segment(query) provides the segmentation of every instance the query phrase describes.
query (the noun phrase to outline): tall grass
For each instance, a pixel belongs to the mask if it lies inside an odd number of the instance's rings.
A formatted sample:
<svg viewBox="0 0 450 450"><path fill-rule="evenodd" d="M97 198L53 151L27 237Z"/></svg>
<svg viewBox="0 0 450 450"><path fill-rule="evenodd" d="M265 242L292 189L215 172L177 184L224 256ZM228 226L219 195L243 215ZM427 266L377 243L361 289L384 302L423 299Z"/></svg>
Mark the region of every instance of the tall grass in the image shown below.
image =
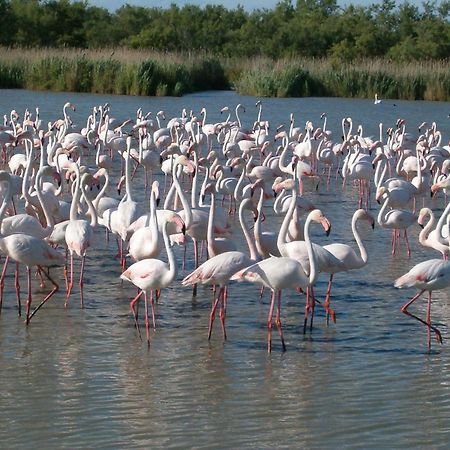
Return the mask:
<svg viewBox="0 0 450 450"><path fill-rule="evenodd" d="M347 64L339 64L331 60L298 60L294 59L277 61L258 59L249 63L242 69L236 81L236 87L239 92L251 95L284 97L289 96L295 97L308 96L330 96L372 98L376 92L380 97L413 100L433 100L450 101L450 61L432 62L428 61L405 64L398 64L383 60L363 60ZM230 62L230 72L235 71L235 62Z"/></svg>
<svg viewBox="0 0 450 450"><path fill-rule="evenodd" d="M161 54L119 50L92 51L27 49L23 50L0 49L0 88L22 88L38 90L67 91L113 94L160 96L179 96L186 93L209 89L228 89L229 85L226 79L221 65L217 58L206 54L193 56L172 54L165 57Z"/></svg>
<svg viewBox="0 0 450 450"><path fill-rule="evenodd" d="M364 60L347 63L341 63L331 59L285 59L276 61L265 58L224 58L201 52L195 54L177 53L165 53L141 50L121 49L86 50L66 49L10 49L0 47L0 88L23 88L39 90L70 91L115 94L161 96L178 96L191 92L215 89L229 89L232 85L240 94L273 97L333 96L371 98L377 92L380 97L414 100L450 100L450 64L449 60L434 62L428 61L405 64L398 64L383 60Z"/></svg>

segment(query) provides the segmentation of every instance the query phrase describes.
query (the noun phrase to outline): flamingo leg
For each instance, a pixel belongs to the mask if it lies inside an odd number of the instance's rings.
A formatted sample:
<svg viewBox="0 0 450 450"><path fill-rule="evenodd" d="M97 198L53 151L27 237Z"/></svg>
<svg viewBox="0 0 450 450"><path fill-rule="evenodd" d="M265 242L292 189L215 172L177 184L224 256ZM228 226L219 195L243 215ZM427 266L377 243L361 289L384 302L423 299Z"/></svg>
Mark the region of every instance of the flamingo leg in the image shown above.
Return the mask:
<svg viewBox="0 0 450 450"><path fill-rule="evenodd" d="M194 261L195 269L197 269L199 264L199 254L198 241L195 239L193 239L194 247ZM192 295L195 296L197 295L197 284L194 284L193 287Z"/></svg>
<svg viewBox="0 0 450 450"><path fill-rule="evenodd" d="M148 347L150 347L150 332L149 328L150 328L149 324L148 309L148 300L147 293L148 292L144 291L145 311L144 310L145 318L146 333L147 343Z"/></svg>
<svg viewBox="0 0 450 450"><path fill-rule="evenodd" d="M1 314L3 300L4 286L5 282L4 281L6 275L6 271L8 266L9 260L9 256L6 256L2 272L0 278L0 312Z"/></svg>
<svg viewBox="0 0 450 450"><path fill-rule="evenodd" d="M36 272L36 274L39 278L39 286L41 289L45 288L45 284L40 270L39 271L39 267ZM17 277L16 272L15 270L15 277Z"/></svg>
<svg viewBox="0 0 450 450"><path fill-rule="evenodd" d="M48 273L41 269L43 268L39 266L38 267L47 278L52 284L53 288L50 292L33 311L30 316L29 321L45 303L59 290L59 286Z"/></svg>
<svg viewBox="0 0 450 450"><path fill-rule="evenodd" d="M394 256L396 251L396 232L395 228L392 232L392 256Z"/></svg>
<svg viewBox="0 0 450 450"><path fill-rule="evenodd" d="M432 301L431 295L431 291L429 291L428 296L427 313L426 317L426 321L428 325L427 328L427 342L428 348L430 351L431 347L431 335L430 331L431 323L431 299Z"/></svg>
<svg viewBox="0 0 450 450"><path fill-rule="evenodd" d="M85 259L85 255L84 253L81 259L80 277L79 281L80 295L80 304L81 308L84 308L84 294L83 290L84 284L84 277Z"/></svg>
<svg viewBox="0 0 450 450"><path fill-rule="evenodd" d="M144 291L140 290L130 303L130 308L132 312L134 318L136 329L137 327L138 334L140 339L142 340L142 338L139 325L138 323L137 312L135 308L135 305L138 304L140 298Z"/></svg>
<svg viewBox="0 0 450 450"><path fill-rule="evenodd" d="M307 333L306 332L307 325L309 313L311 307L310 302L310 287L307 287L306 294L306 301L305 306L304 321L303 334Z"/></svg>
<svg viewBox="0 0 450 450"><path fill-rule="evenodd" d="M422 290L417 294L401 308L401 311L407 315L417 320L435 332L437 341L442 344L442 337L440 331L435 327L431 325L431 322L429 323L426 321L411 313L406 309L419 298L425 291L425 290L426 289ZM428 307L431 309L431 290L429 293Z"/></svg>
<svg viewBox="0 0 450 450"><path fill-rule="evenodd" d="M283 352L286 351L286 347L283 334L281 320L280 315L281 317L281 290L279 290L278 293L277 309L276 316L276 323L279 333Z"/></svg>
<svg viewBox="0 0 450 450"><path fill-rule="evenodd" d="M218 296L217 297L214 301L211 309L210 316L208 334L208 339L209 341L211 337L213 324L215 319L215 315L218 304L219 303L222 290L222 287L220 287Z"/></svg>
<svg viewBox="0 0 450 450"><path fill-rule="evenodd" d="M225 325L226 311L225 306L226 308L225 292L225 288L221 288L220 299L220 306L219 315L221 322L223 337L224 340L228 339L227 338L226 329Z"/></svg>
<svg viewBox="0 0 450 450"><path fill-rule="evenodd" d="M18 309L18 315L21 316L21 306L20 289L19 268L19 264L20 263L16 262L15 279L16 296Z"/></svg>
<svg viewBox="0 0 450 450"><path fill-rule="evenodd" d="M260 303L262 303L262 299L264 294L265 287L263 286L261 286L259 299Z"/></svg>
<svg viewBox="0 0 450 450"><path fill-rule="evenodd" d="M30 321L30 312L32 299L31 284L31 269L28 265L27 268L27 279L28 295L26 305L26 325L28 325Z"/></svg>
<svg viewBox="0 0 450 450"><path fill-rule="evenodd" d="M152 318L153 330L156 330L156 324L154 306L154 298L157 294L152 289L150 292L150 300L151 306Z"/></svg>
<svg viewBox="0 0 450 450"><path fill-rule="evenodd" d="M268 334L267 345L268 352L270 355L272 348L272 320L274 307L275 299L275 295L276 295L274 290L272 290L271 301L269 310L267 326L268 330Z"/></svg>
<svg viewBox="0 0 450 450"><path fill-rule="evenodd" d="M331 317L334 323L336 323L336 315L334 310L330 308L331 288L332 290L333 275L335 274L330 274L329 282L328 284L325 301L323 306L325 307L326 313L326 324L328 327L329 323L329 319L331 315Z"/></svg>
<svg viewBox="0 0 450 450"><path fill-rule="evenodd" d="M404 233L404 237L407 249L407 254L409 259L411 256L411 251L409 243L408 234L407 236L407 231L405 228Z"/></svg>
<svg viewBox="0 0 450 450"><path fill-rule="evenodd" d="M73 256L73 252L71 252L70 255L70 276L69 289L68 287L65 303L65 307L67 307L68 301L70 297L73 286L73 267L74 263Z"/></svg>
<svg viewBox="0 0 450 450"><path fill-rule="evenodd" d="M64 276L65 282L66 290L67 292L69 287L68 274L67 260L68 258L68 249L66 246L65 251L65 255L64 272Z"/></svg>
<svg viewBox="0 0 450 450"><path fill-rule="evenodd" d="M313 328L313 324L315 305L315 299L313 287L311 285L310 289L310 293L311 293L310 297L311 303L311 317L310 326L310 330L311 332Z"/></svg>

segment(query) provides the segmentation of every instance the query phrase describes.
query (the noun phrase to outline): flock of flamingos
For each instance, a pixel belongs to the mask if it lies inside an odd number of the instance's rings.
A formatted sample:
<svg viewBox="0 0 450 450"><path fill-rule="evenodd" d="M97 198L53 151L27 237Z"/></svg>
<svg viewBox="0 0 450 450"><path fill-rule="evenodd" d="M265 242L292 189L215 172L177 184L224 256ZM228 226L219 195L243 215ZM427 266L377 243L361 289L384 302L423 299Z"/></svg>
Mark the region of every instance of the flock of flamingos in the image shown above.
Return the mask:
<svg viewBox="0 0 450 450"><path fill-rule="evenodd" d="M0 251L5 257L0 279L0 309L8 266L13 266L18 309L21 315L20 265L27 269L26 324L60 288L58 283L65 283L67 305L74 286L74 256L81 258L78 283L82 306L85 258L93 244L94 229L104 228L107 240L114 233L117 243L117 257L122 269L121 279L133 283L139 290L129 305L140 337L138 316L140 299L145 298L144 317L147 343L156 324L154 305L164 288L175 284L180 267L186 272L185 262L174 255L174 245L184 245L184 261L188 247L193 249L194 270L182 279L183 286L192 286L194 296L199 283L211 285L212 295L208 334L210 339L217 313L225 339L228 289L232 280L254 283L271 292L268 320L268 352L271 348L273 315L284 351L285 345L281 320L281 294L283 289L294 289L305 296L304 332L312 325L315 305L324 308L327 320L335 320L335 312L331 306L333 277L336 273L360 269L367 264L369 258L357 226L379 226L391 230L393 255L403 238L409 256L408 228L417 221L423 228L419 236L419 243L440 253L440 257L421 262L395 281L395 288L416 287L420 291L402 307L402 311L426 326L428 349L433 335L442 344L441 332L431 321L431 291L450 286L449 239L450 203L436 222L433 210L421 206L430 195L446 195L450 185L450 145L442 145L442 135L435 124L420 124L418 134L409 133L402 119L384 131L381 124L378 140L364 136L362 127L354 127L351 117L342 119L342 135L335 136L326 128L326 114L321 117L320 128L309 122L297 128L291 113L290 125L276 128L262 117L262 104L258 101L253 128L245 129L240 122L241 104L232 111L224 107L222 122L208 123L205 107L197 116L183 109L178 117L166 118L163 111L153 114L137 110L135 118L123 121L114 118L109 104L94 107L83 128L77 127L70 118L71 103L64 104L62 117L44 125L39 118L39 110L20 115L14 110L6 116L0 130L1 156L4 170L0 171ZM329 234L331 226L325 214L310 201L305 190L317 188L319 180L322 188L351 186L359 195L351 223L355 245L337 243L321 246L310 241L311 227L321 228ZM52 290L38 303L32 306L32 280L35 276L43 289L49 281ZM329 274L329 281L325 299L315 297L314 286L320 271ZM425 291L428 295L427 317L421 318L408 309ZM264 230L268 208L274 208L270 215L280 216L280 227L273 230ZM374 218L368 211L368 204L374 197L380 204L378 216ZM122 198L107 196L110 184L118 187ZM230 219L236 213L242 232L231 227ZM136 191L144 192L145 203L137 201ZM242 236L249 248L242 247Z"/></svg>

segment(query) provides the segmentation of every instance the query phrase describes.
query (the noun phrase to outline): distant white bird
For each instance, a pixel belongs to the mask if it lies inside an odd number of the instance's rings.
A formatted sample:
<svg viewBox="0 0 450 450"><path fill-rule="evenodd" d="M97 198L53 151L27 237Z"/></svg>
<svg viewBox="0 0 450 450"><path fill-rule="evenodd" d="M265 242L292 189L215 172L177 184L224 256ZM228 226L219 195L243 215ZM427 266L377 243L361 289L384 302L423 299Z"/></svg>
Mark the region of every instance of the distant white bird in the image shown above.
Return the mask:
<svg viewBox="0 0 450 450"><path fill-rule="evenodd" d="M374 104L379 104L383 101L382 100L378 98L378 94L376 92L375 95Z"/></svg>

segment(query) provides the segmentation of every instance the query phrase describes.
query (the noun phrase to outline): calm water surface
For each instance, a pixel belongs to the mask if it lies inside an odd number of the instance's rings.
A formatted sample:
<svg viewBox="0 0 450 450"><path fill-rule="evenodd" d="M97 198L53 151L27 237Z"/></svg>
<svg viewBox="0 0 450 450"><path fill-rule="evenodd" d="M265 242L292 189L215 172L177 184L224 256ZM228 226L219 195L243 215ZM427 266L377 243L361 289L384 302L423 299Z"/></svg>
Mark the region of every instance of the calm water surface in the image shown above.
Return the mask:
<svg viewBox="0 0 450 450"><path fill-rule="evenodd" d="M153 334L150 350L137 338L128 304L136 289L119 281L120 271L113 242L105 243L103 232L97 231L97 243L88 256L84 311L79 308L78 289L74 293L68 308L64 309L64 294L59 292L27 328L17 315L11 273L5 282L7 291L0 323L1 412L0 431L1 448L363 448L448 448L450 437L450 299L447 291L435 292L433 319L442 330L444 345L433 342L431 352L426 351L426 328L401 313L400 308L415 290L398 291L393 288L393 280L416 263L438 255L418 248L418 226L411 228L412 255L409 261L402 250L394 259L390 254L390 233L377 227L373 232L360 226L371 260L364 270L336 276L332 304L337 312L337 323L326 327L323 312L318 307L313 333L302 334L304 299L291 291L284 294L282 315L288 352L282 353L275 330L273 354L266 355L267 295L260 304L256 285L232 284L227 317L228 341L223 343L219 326L215 328L211 342L206 339L211 293L208 288L200 288L196 299L178 282L188 272L180 270L177 283L164 291L157 309L158 330ZM393 126L397 118L406 118L408 131L414 132L421 121L436 121L447 143L450 136L450 103L386 101L376 107L370 100L308 98L304 99L264 99L263 118L288 125L290 111L294 112L299 126L310 120L318 126L320 113L327 111L329 127L340 137L340 119L350 115L356 124L362 123L366 135L378 135L378 122ZM138 106L153 112L163 109L169 117L179 114L183 106L198 113L206 105L210 121L221 120L220 107L243 103L247 109L241 120L250 127L256 117L255 98L239 96L231 92L204 93L178 98L119 97L21 91L0 91L0 112L4 114L15 108L18 112L39 106L45 121L60 117L63 103L71 100L78 108L72 115L75 122L85 120L93 106L109 101L115 117L133 117ZM314 229L314 240L323 245L336 241L353 244L350 223L357 196L349 185L344 193L336 183L328 192L323 185L318 191L306 194L333 222L333 231L328 239ZM322 275L317 283L316 295L323 297L328 279ZM280 218L269 217L263 227L279 226ZM425 300L417 303L416 312L425 315ZM143 186L143 178L137 178L132 186ZM377 215L378 205L372 204L372 212ZM441 198L432 207L442 208ZM176 249L178 261L183 251ZM186 269L192 269L191 256Z"/></svg>

